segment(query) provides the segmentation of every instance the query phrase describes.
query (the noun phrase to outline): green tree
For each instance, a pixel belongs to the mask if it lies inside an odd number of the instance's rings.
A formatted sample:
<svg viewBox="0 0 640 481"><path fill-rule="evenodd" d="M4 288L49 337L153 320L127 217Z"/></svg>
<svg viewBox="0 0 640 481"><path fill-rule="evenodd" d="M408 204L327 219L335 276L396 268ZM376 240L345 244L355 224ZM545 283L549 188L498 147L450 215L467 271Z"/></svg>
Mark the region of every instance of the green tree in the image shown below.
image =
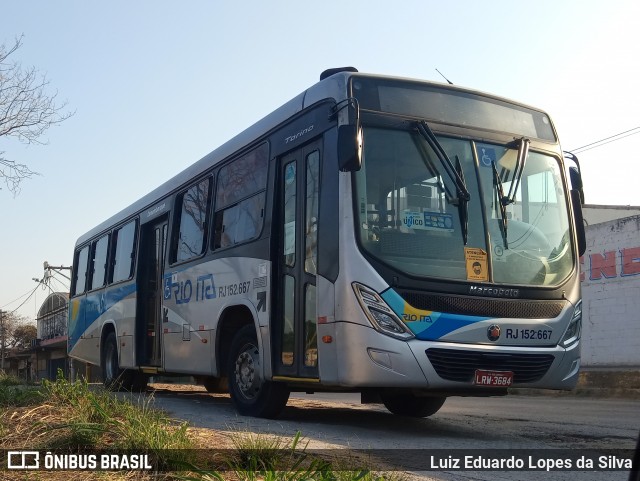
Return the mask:
<svg viewBox="0 0 640 481"><path fill-rule="evenodd" d="M0 45L0 139L4 137L11 137L25 144L46 144L46 140L42 136L51 126L59 124L70 117L74 113L66 111L66 102L57 105L57 92L48 93L49 82L45 75L40 73L35 67L23 68L20 63L10 58L22 45L23 36L19 36L11 46ZM26 165L4 157L5 152L0 151L0 179L4 180L8 189L14 196L19 193L21 181L38 174Z"/></svg>

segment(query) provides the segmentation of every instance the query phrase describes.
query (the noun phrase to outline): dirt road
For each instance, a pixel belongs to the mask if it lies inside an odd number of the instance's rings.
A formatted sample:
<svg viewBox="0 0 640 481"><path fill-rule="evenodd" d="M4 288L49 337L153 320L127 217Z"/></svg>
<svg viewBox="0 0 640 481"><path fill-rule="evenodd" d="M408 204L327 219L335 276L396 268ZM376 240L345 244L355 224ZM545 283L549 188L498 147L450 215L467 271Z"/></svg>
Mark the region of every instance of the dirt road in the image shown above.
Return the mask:
<svg viewBox="0 0 640 481"><path fill-rule="evenodd" d="M439 454L450 452L456 457L462 449L487 449L504 457L509 454L552 449L569 449L576 453L591 449L633 448L640 429L640 400L597 399L543 396L514 396L495 398L449 398L437 415L424 419L403 418L389 414L383 406L359 404L359 396L333 394L293 395L282 415L276 421L238 416L227 395L213 395L196 386L155 385L155 405L198 427L212 429L224 434L241 431L276 434L292 438L298 430L310 442L309 449L394 449L408 456L419 456L436 449ZM495 480L517 479L590 480L627 480L627 473L623 471L580 472L563 470L553 472L512 470L500 471L461 471L453 467L417 473L425 479L450 480L466 479Z"/></svg>

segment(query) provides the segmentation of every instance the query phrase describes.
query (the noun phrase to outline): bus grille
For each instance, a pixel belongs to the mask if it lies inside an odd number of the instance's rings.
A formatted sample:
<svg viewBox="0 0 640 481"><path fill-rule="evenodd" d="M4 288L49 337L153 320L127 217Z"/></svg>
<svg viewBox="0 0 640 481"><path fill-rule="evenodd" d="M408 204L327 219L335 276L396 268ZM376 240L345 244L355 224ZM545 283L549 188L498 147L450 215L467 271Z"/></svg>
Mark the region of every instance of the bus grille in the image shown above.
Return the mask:
<svg viewBox="0 0 640 481"><path fill-rule="evenodd" d="M517 300L494 299L435 294L430 294L402 291L398 291L402 298L413 307L420 309L446 313L476 316L535 319L539 318L552 319L558 317L566 305L566 301L551 300L547 301L516 299Z"/></svg>
<svg viewBox="0 0 640 481"><path fill-rule="evenodd" d="M432 348L425 350L428 358L437 373L441 378L452 381L469 382L473 380L476 369L500 371L510 371L514 373L514 383L526 383L538 381L545 375L554 360L554 356L550 354L518 354L481 351L471 351L436 348Z"/></svg>

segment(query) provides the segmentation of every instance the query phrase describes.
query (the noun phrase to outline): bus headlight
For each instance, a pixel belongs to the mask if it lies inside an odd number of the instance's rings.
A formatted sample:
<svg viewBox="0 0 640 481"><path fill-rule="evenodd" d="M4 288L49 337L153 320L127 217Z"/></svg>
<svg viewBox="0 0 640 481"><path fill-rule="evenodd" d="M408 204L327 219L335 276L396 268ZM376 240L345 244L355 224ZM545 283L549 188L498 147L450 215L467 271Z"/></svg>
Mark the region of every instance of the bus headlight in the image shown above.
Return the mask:
<svg viewBox="0 0 640 481"><path fill-rule="evenodd" d="M354 282L352 285L357 298L361 306L367 317L376 330L395 338L406 340L413 338L413 334L397 316L381 297L373 290L361 284Z"/></svg>
<svg viewBox="0 0 640 481"><path fill-rule="evenodd" d="M580 300L575 306L573 315L568 327L562 339L561 344L563 347L567 347L576 342L580 339L581 332L582 312L582 301Z"/></svg>

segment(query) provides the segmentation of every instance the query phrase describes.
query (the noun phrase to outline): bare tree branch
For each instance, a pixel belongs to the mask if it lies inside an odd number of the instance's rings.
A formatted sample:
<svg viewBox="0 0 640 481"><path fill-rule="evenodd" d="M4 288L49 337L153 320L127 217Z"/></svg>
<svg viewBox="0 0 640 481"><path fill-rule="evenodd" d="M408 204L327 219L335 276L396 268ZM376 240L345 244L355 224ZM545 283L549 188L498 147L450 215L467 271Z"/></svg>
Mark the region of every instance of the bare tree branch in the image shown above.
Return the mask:
<svg viewBox="0 0 640 481"><path fill-rule="evenodd" d="M27 179L40 174L29 169L27 165L23 164L19 164L13 161L9 161L3 157L4 152L0 152L0 177L4 177L4 180L10 192L16 195L20 192L20 183L23 179Z"/></svg>
<svg viewBox="0 0 640 481"><path fill-rule="evenodd" d="M41 138L49 128L62 122L72 116L75 112L65 111L67 102L57 103L57 91L52 94L47 93L49 82L45 74L41 74L33 67L25 69L19 62L9 60L10 56L16 52L22 45L23 36L19 36L10 48L0 45L0 137L12 137L25 144L46 144L48 140ZM0 152L0 178L3 178L8 189L14 196L18 194L21 181L32 177L38 174L30 169L27 165L4 158L4 152Z"/></svg>
<svg viewBox="0 0 640 481"><path fill-rule="evenodd" d="M4 312L0 320L0 350L6 350L14 348L18 346L27 347L31 339L37 338L37 330L35 325L26 317L12 313Z"/></svg>

